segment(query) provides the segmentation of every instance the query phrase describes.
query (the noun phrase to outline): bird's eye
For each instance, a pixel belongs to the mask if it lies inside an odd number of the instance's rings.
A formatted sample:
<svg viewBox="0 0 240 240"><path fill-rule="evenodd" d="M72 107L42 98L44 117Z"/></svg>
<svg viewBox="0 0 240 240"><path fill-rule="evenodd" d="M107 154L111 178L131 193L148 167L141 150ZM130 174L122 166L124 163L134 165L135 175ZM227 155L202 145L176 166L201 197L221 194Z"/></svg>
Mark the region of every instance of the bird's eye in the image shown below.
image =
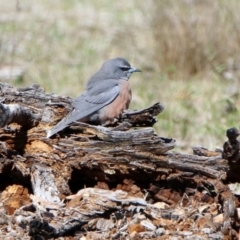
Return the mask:
<svg viewBox="0 0 240 240"><path fill-rule="evenodd" d="M120 67L120 69L124 71L127 71L131 68L129 67Z"/></svg>

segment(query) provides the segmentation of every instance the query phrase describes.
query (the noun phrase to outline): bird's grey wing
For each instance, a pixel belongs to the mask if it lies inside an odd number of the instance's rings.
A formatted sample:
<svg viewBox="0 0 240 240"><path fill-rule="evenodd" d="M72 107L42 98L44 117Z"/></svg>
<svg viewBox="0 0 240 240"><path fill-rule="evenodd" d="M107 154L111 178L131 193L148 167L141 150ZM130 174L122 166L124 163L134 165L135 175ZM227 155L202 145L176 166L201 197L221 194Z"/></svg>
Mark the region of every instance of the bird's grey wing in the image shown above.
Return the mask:
<svg viewBox="0 0 240 240"><path fill-rule="evenodd" d="M66 127L70 124L74 122L82 119L88 116L102 108L113 101L118 95L120 90L118 85L116 85L116 86L109 90L105 92L102 92L96 95L89 95L87 91L86 91L81 95L73 101L72 105L74 108L71 112L56 125L50 130L48 130L47 135L47 137L50 137L56 133L60 131Z"/></svg>
<svg viewBox="0 0 240 240"><path fill-rule="evenodd" d="M82 107L82 102L83 100L89 103L100 104L104 104L104 106L114 100L117 95L118 95L120 90L118 84L118 80L113 79L110 79L106 80L102 80L100 85L98 80L97 80L90 85L85 92L84 92L72 102L72 106L77 109L83 108Z"/></svg>
<svg viewBox="0 0 240 240"><path fill-rule="evenodd" d="M86 91L81 95L73 101L72 105L77 112L78 110L79 114L78 115L74 114L75 118L78 118L76 119L71 122L76 121L89 115L97 111L110 103L118 96L120 89L118 85L117 85L110 89L110 90L93 95L94 94L91 95Z"/></svg>

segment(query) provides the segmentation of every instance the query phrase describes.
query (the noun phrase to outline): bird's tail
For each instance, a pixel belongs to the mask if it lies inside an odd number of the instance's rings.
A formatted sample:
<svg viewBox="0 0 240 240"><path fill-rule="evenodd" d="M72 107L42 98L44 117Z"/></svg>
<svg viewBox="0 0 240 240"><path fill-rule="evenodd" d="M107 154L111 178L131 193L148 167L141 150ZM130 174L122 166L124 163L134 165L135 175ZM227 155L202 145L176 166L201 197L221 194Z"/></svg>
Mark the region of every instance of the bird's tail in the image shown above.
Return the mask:
<svg viewBox="0 0 240 240"><path fill-rule="evenodd" d="M57 124L51 129L49 130L47 130L47 138L49 138L60 131L67 127L69 124L78 120L79 120L79 116L80 117L78 113L79 111L74 109L72 112L71 112Z"/></svg>
<svg viewBox="0 0 240 240"><path fill-rule="evenodd" d="M55 134L62 130L66 127L68 127L66 125L62 125L62 124L58 126L58 124L51 129L46 131L47 133L47 138L49 138Z"/></svg>

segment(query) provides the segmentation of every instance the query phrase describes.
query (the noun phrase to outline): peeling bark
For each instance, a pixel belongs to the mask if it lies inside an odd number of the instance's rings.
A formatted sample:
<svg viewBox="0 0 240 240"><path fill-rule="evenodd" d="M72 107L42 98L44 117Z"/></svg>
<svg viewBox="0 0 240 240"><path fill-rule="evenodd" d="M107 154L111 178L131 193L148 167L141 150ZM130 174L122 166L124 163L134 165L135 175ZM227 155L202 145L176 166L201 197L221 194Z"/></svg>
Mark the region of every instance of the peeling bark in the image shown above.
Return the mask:
<svg viewBox="0 0 240 240"><path fill-rule="evenodd" d="M36 126L39 122L39 116L35 116L34 113L33 115L29 109L24 108L17 104L7 104L9 105L4 104L0 104L0 127L4 127L12 123L16 123L27 129L29 129Z"/></svg>
<svg viewBox="0 0 240 240"><path fill-rule="evenodd" d="M156 116L163 111L164 107L159 103L142 110L125 112L114 126L109 127L95 126L83 123L76 123L58 134L52 139L46 138L46 130L56 123L71 110L71 99L45 93L42 88L36 85L20 89L16 89L6 84L0 84L1 110L12 114L2 115L2 126L10 124L10 128L0 128L0 184L1 200L7 204L0 206L5 214L3 219L0 223L2 236L9 236L8 228L16 239L44 239L57 238L61 236L70 236L94 238L127 238L132 237L161 239L167 236L177 236L182 237L200 235L206 238L218 238L238 236L239 226L239 204L238 197L234 196L227 185L228 181L239 181L239 164L229 165L228 161L222 158L221 151L213 152L201 147L194 147L194 154L185 154L172 151L175 145L175 140L158 136L152 127L156 120ZM9 198L9 189L16 189L25 189L26 196L22 198L29 200L17 202L17 198L21 199L18 190ZM23 128L14 128L13 122L20 124ZM11 201L18 204L16 208L12 208Z"/></svg>

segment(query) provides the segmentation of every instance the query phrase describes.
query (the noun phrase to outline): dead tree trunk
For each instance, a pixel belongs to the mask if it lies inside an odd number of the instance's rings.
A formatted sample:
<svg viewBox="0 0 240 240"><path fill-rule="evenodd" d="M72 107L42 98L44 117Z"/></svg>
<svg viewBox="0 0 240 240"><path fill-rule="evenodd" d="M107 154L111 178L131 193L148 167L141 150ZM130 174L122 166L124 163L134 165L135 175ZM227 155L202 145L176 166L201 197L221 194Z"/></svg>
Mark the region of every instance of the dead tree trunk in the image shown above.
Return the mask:
<svg viewBox="0 0 240 240"><path fill-rule="evenodd" d="M209 238L216 238L226 236L231 237L238 236L238 198L231 193L227 184L231 180L240 180L237 173L238 165L231 167L226 160L222 159L220 152L211 152L205 149L199 148L194 149L194 155L171 152L175 145L175 140L157 136L152 127L156 121L155 117L164 110L163 106L158 103L149 108L138 111L127 111L121 118L118 125L110 128L80 123L63 131L51 139L46 138L46 130L67 114L71 107L71 99L47 94L37 85L22 89L17 89L5 84L1 84L1 114L0 121L3 127L0 131L0 167L1 197L4 220L0 224L4 226L1 235L24 238L42 237L42 239L55 238L62 236L85 236L105 239L127 237L155 238L168 235L185 237L191 235L201 234Z"/></svg>

